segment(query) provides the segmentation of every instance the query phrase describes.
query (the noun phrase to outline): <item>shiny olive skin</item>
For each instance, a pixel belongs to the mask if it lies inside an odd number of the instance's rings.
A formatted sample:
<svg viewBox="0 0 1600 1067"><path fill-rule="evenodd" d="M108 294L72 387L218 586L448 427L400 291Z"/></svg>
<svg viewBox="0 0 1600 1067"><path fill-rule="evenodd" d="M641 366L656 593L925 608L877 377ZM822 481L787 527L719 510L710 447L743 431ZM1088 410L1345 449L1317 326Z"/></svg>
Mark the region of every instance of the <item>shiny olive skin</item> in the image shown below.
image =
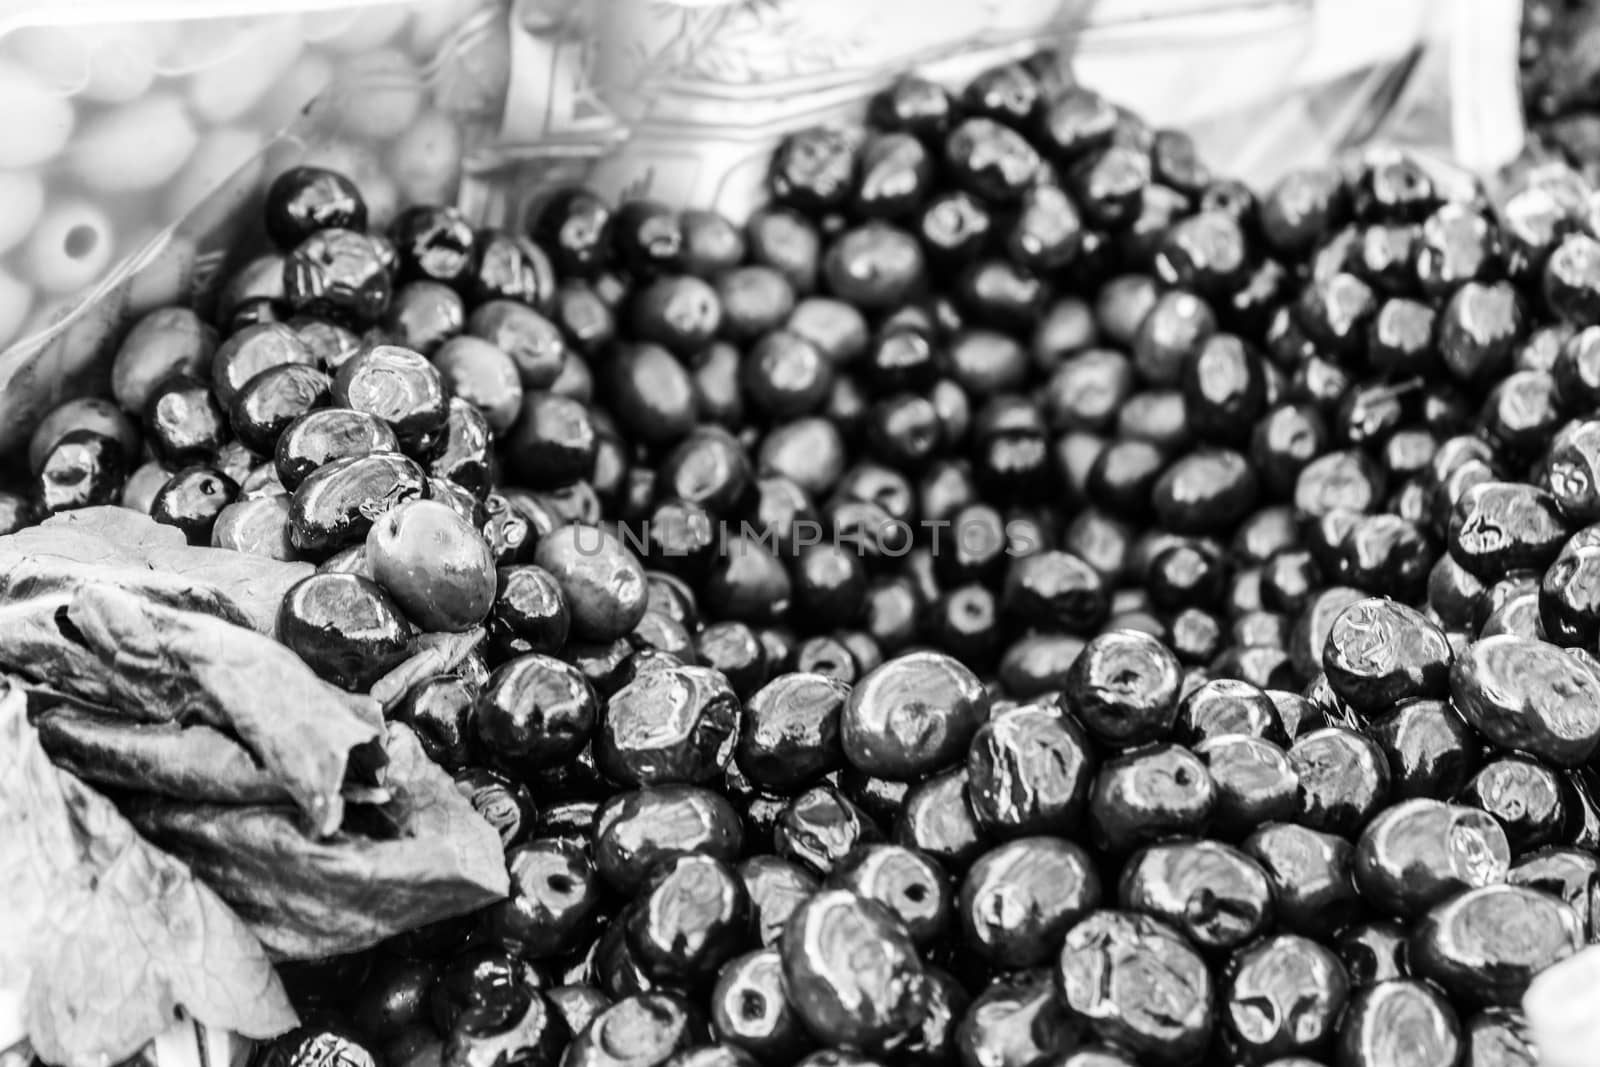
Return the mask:
<svg viewBox="0 0 1600 1067"><path fill-rule="evenodd" d="M1325 935L1358 917L1364 910L1352 872L1352 847L1346 839L1288 823L1268 823L1248 836L1240 848L1266 871L1273 888L1274 911L1281 927L1313 937Z"/></svg>
<svg viewBox="0 0 1600 1067"><path fill-rule="evenodd" d="M652 980L676 983L693 983L709 978L741 949L749 920L749 895L735 870L727 863L709 855L679 855L663 862L641 889L624 920L624 934L630 953Z"/></svg>
<svg viewBox="0 0 1600 1067"><path fill-rule="evenodd" d="M370 414L389 425L405 449L412 450L443 429L448 415L448 399L444 381L438 369L419 353L393 345L378 345L359 354L341 367L333 382L332 397L336 405Z"/></svg>
<svg viewBox="0 0 1600 1067"><path fill-rule="evenodd" d="M561 651L570 629L570 612L560 586L550 573L532 564L501 566L496 572L496 590L487 625L491 643L503 653L518 654L530 652L551 654Z"/></svg>
<svg viewBox="0 0 1600 1067"><path fill-rule="evenodd" d="M1059 958L1058 987L1071 1014L1084 1022L1096 1037L1130 1050L1144 1063L1187 1063L1204 1049L1212 1033L1212 979L1203 961L1176 930L1155 919L1132 912L1101 910L1091 913L1069 931Z"/></svg>
<svg viewBox="0 0 1600 1067"><path fill-rule="evenodd" d="M600 715L599 703L588 681L572 665L545 655L531 653L514 658L496 669L475 702L472 714L473 730L492 760L522 773L559 766L578 755L588 742Z"/></svg>
<svg viewBox="0 0 1600 1067"><path fill-rule="evenodd" d="M375 453L399 451L399 441L388 425L373 416L343 408L313 410L291 422L279 435L274 454L274 465L283 488L293 493L312 472L335 460L361 457Z"/></svg>
<svg viewBox="0 0 1600 1067"><path fill-rule="evenodd" d="M524 304L508 300L490 300L473 309L466 323L467 333L492 345L510 357L524 388L528 390L547 389L554 386L566 365L568 354L567 344L557 323Z"/></svg>
<svg viewBox="0 0 1600 1067"><path fill-rule="evenodd" d="M1538 640L1503 634L1472 643L1450 669L1453 704L1465 719L1490 741L1503 748L1524 750L1557 766L1570 766L1585 760L1600 742L1600 716L1590 695L1600 688L1600 670L1553 646Z"/></svg>
<svg viewBox="0 0 1600 1067"><path fill-rule="evenodd" d="M1195 743L1193 750L1207 768L1215 787L1214 825L1217 834L1231 839L1244 836L1267 823L1290 819L1299 811L1299 778L1283 748L1265 739L1242 734L1225 734Z"/></svg>
<svg viewBox="0 0 1600 1067"><path fill-rule="evenodd" d="M871 819L837 789L823 783L787 800L775 813L770 828L774 852L822 875L828 875L854 850L881 840L881 831ZM752 811L749 817L754 822L759 817Z"/></svg>
<svg viewBox="0 0 1600 1067"><path fill-rule="evenodd" d="M274 1038L260 1050L261 1061L274 1067L304 1067L332 1061L352 1067L375 1067L377 1061L372 1052L342 1027L317 1025L298 1027Z"/></svg>
<svg viewBox="0 0 1600 1067"><path fill-rule="evenodd" d="M697 666L678 666L643 673L610 696L596 738L596 763L610 779L631 786L705 782L717 774L730 760L738 726L739 702L723 678L714 670Z"/></svg>
<svg viewBox="0 0 1600 1067"><path fill-rule="evenodd" d="M1101 742L1117 745L1134 745L1159 738L1171 728L1176 715L1180 681L1180 667L1175 656L1151 636L1130 631L1115 631L1093 638L1073 662L1066 681L1066 701L1090 734Z"/></svg>
<svg viewBox="0 0 1600 1067"><path fill-rule="evenodd" d="M1087 800L1095 763L1085 736L1075 720L1050 705L1022 706L994 716L973 737L966 757L968 800L974 816L989 833L1004 837L1043 832L1063 832L1076 825Z"/></svg>
<svg viewBox="0 0 1600 1067"><path fill-rule="evenodd" d="M633 893L643 883L652 868L666 856L688 852L703 853L731 861L739 855L743 842L743 827L737 811L721 794L697 786L665 785L618 794L606 802L597 817L592 848L596 868L605 883L618 892Z"/></svg>
<svg viewBox="0 0 1600 1067"><path fill-rule="evenodd" d="M1387 799L1389 789L1387 758L1377 744L1362 734L1338 727L1328 727L1299 737L1287 754L1299 780L1300 810L1296 821L1312 829L1354 837Z"/></svg>
<svg viewBox="0 0 1600 1067"><path fill-rule="evenodd" d="M547 312L554 296L556 280L550 259L541 247L524 237L493 229L481 229L473 236L474 258L461 287L468 302L478 305L495 300L512 300Z"/></svg>
<svg viewBox="0 0 1600 1067"><path fill-rule="evenodd" d="M710 1020L713 1032L722 1040L744 1049L763 1063L792 1062L812 1046L812 1041L791 1003L780 953L771 947L747 953L727 962L719 972L710 1000Z"/></svg>
<svg viewBox="0 0 1600 1067"><path fill-rule="evenodd" d="M1230 961L1221 997L1226 1006L1223 1020L1230 1044L1238 1053L1256 1063L1293 1054L1315 1054L1328 1048L1336 1034L1349 990L1349 979L1337 955L1311 939L1285 933L1264 939L1236 954Z"/></svg>
<svg viewBox="0 0 1600 1067"><path fill-rule="evenodd" d="M928 856L899 844L871 843L855 848L834 866L827 879L829 886L848 890L883 903L896 913L914 941L925 949L936 944L951 926L955 892L942 868Z"/></svg>
<svg viewBox="0 0 1600 1067"><path fill-rule="evenodd" d="M1102 849L1120 853L1157 836L1198 832L1208 824L1216 804L1216 787L1202 761L1190 751L1175 745L1153 745L1129 750L1103 763L1091 789L1088 810L1092 840Z"/></svg>
<svg viewBox="0 0 1600 1067"><path fill-rule="evenodd" d="M361 692L410 655L415 629L385 592L369 580L353 574L317 573L298 582L285 596L277 616L276 637L299 655L322 677L346 689Z"/></svg>
<svg viewBox="0 0 1600 1067"><path fill-rule="evenodd" d="M969 867L962 882L956 911L965 946L998 969L1008 970L1040 966L1052 960L1056 944L1068 930L1101 902L1100 878L1088 854L1078 846L1058 837L1018 837L983 854Z"/></svg>
<svg viewBox="0 0 1600 1067"><path fill-rule="evenodd" d="M55 408L45 416L28 440L27 454L28 468L36 474L49 452L65 434L74 430L86 430L117 441L122 449L125 466L130 469L137 465L140 455L140 431L134 421L113 403L105 399L87 397L68 401Z"/></svg>
<svg viewBox="0 0 1600 1067"><path fill-rule="evenodd" d="M575 1036L562 1058L563 1067L659 1067L677 1054L697 1044L704 1035L704 1022L691 1004L675 995L661 992L645 992L621 998L596 1016L585 1031Z"/></svg>
<svg viewBox="0 0 1600 1067"><path fill-rule="evenodd" d="M1146 913L1174 925L1200 949L1228 951L1242 945L1267 929L1272 919L1272 894L1266 874L1254 860L1228 845L1206 840L1176 840L1148 846L1133 855L1124 867L1117 891L1118 903L1126 909Z"/></svg>
<svg viewBox="0 0 1600 1067"><path fill-rule="evenodd" d="M316 365L316 356L295 331L282 324L270 323L245 328L229 336L217 349L211 364L211 378L216 400L225 408L231 407L241 389L260 373L285 364Z"/></svg>
<svg viewBox="0 0 1600 1067"><path fill-rule="evenodd" d="M269 368L256 375L239 390L234 399L230 412L230 424L238 439L257 453L272 455L282 433L295 419L309 411L328 406L331 401L331 381L325 373L309 365L291 363Z"/></svg>
<svg viewBox="0 0 1600 1067"><path fill-rule="evenodd" d="M1360 836L1354 856L1354 874L1364 897L1376 908L1400 916L1415 916L1459 891L1503 881L1512 859L1504 830L1492 817L1472 808L1419 797L1396 805L1381 813Z"/></svg>
<svg viewBox="0 0 1600 1067"><path fill-rule="evenodd" d="M565 1018L541 991L530 990L526 1007L499 1029L481 1027L462 1021L449 1031L442 1053L442 1063L451 1067L466 1067L471 1064L513 1057L531 1067L555 1067L574 1035Z"/></svg>
<svg viewBox="0 0 1600 1067"><path fill-rule="evenodd" d="M36 477L36 496L40 507L46 514L115 503L121 495L126 479L126 467L121 444L112 438L85 429L70 431L60 438L46 456Z"/></svg>
<svg viewBox="0 0 1600 1067"><path fill-rule="evenodd" d="M532 560L554 578L569 608L572 636L591 641L608 641L624 635L637 626L647 607L644 573L636 558L620 540L601 528L570 525L557 528L541 539Z"/></svg>
<svg viewBox="0 0 1600 1067"><path fill-rule="evenodd" d="M466 310L461 297L456 291L440 283L431 281L414 281L397 288L380 325L385 333L399 345L431 356L444 344L462 333L465 327ZM329 368L335 371L346 361L340 358Z"/></svg>
<svg viewBox="0 0 1600 1067"><path fill-rule="evenodd" d="M371 236L351 229L325 228L306 236L285 258L283 284L285 301L295 312L327 318L358 329L377 320L386 309L392 295L392 280L381 250Z"/></svg>
<svg viewBox="0 0 1600 1067"><path fill-rule="evenodd" d="M1053 977L1048 968L1036 968L1002 975L979 992L960 1019L955 1037L956 1051L962 1064L1043 1062L1052 1053L1075 1044L1081 1027L1066 1010L1055 990Z"/></svg>
<svg viewBox="0 0 1600 1067"><path fill-rule="evenodd" d="M412 500L392 507L374 522L366 537L367 564L375 581L386 589L411 619L427 631L462 632L476 627L486 619L496 599L496 578L493 556L478 530L447 506L435 500Z"/></svg>
<svg viewBox="0 0 1600 1067"><path fill-rule="evenodd" d="M780 947L792 1003L810 1031L824 1042L890 1050L903 1043L928 1011L927 977L913 943L893 913L883 905L844 890L827 890L816 893L790 915Z"/></svg>
<svg viewBox="0 0 1600 1067"><path fill-rule="evenodd" d="M875 775L912 780L955 760L987 714L988 698L976 676L952 658L938 653L914 653L892 660L867 675L853 688L841 716L841 741L846 758L858 769Z"/></svg>
<svg viewBox="0 0 1600 1067"><path fill-rule="evenodd" d="M318 230L336 228L358 231L366 230L367 206L355 184L348 178L334 171L310 166L300 166L286 169L272 181L266 192L263 213L267 233L281 249L291 250Z"/></svg>
<svg viewBox="0 0 1600 1067"><path fill-rule="evenodd" d="M769 854L757 854L739 863L738 869L751 901L754 932L760 944L769 947L776 945L790 916L796 908L816 891L820 884L815 875L798 863Z"/></svg>
<svg viewBox="0 0 1600 1067"><path fill-rule="evenodd" d="M323 465L302 480L294 492L290 512L291 538L296 547L304 551L324 553L363 541L384 512L404 502L424 497L427 482L421 469L412 461L397 453L375 452L341 459Z"/></svg>
<svg viewBox="0 0 1600 1067"><path fill-rule="evenodd" d="M598 443L596 429L587 408L576 400L553 393L531 392L524 396L522 411L508 433L506 444L508 466L524 485L537 490L552 490L570 486L594 472Z"/></svg>
<svg viewBox="0 0 1600 1067"><path fill-rule="evenodd" d="M414 686L392 711L393 719L411 727L429 758L448 771L458 771L477 755L472 728L472 711L478 694L476 686L460 674L437 676Z"/></svg>
<svg viewBox="0 0 1600 1067"><path fill-rule="evenodd" d="M431 994L431 1010L436 1025L447 1032L459 1025L474 1029L496 1029L523 1012L532 993L525 981L524 965L521 961L495 949L481 948L464 952L453 959L442 969Z"/></svg>
<svg viewBox="0 0 1600 1067"><path fill-rule="evenodd" d="M777 676L745 699L739 723L739 735L734 757L740 767L756 786L777 793L788 793L805 787L820 777L843 766L845 759L840 739L841 714L851 691L844 683L813 673L791 672Z"/></svg>
<svg viewBox="0 0 1600 1067"><path fill-rule="evenodd" d="M297 560L298 554L292 543L289 523L290 497L284 492L247 499L241 490L240 496L217 513L211 525L209 542L211 546L284 561Z"/></svg>
<svg viewBox="0 0 1600 1067"><path fill-rule="evenodd" d="M1580 918L1562 899L1528 886L1490 885L1471 889L1432 908L1412 932L1408 958L1414 974L1435 981L1459 1003L1516 1006L1534 975L1578 951L1585 944Z"/></svg>
<svg viewBox="0 0 1600 1067"><path fill-rule="evenodd" d="M556 271L563 277L591 277L606 267L609 257L609 230L612 212L609 204L595 193L580 187L569 187L555 191L534 211L529 228L530 235L549 253Z"/></svg>
<svg viewBox="0 0 1600 1067"><path fill-rule="evenodd" d="M386 233L396 253L395 272L399 281L430 280L457 287L464 286L473 268L476 250L476 234L462 213L453 207L413 206L402 210L391 222Z"/></svg>
<svg viewBox="0 0 1600 1067"><path fill-rule="evenodd" d="M165 380L151 393L143 414L145 438L154 453L167 463L178 464L204 463L214 460L229 437L229 427L226 415L209 388L198 379L179 376ZM122 458L120 444L118 462L127 463Z"/></svg>
<svg viewBox="0 0 1600 1067"><path fill-rule="evenodd" d="M1543 764L1525 757L1509 756L1486 762L1461 793L1460 800L1492 815L1504 828L1512 854L1521 856L1540 846L1558 843L1571 819L1566 791L1558 772Z"/></svg>
<svg viewBox="0 0 1600 1067"><path fill-rule="evenodd" d="M207 467L190 467L175 473L155 496L149 513L158 522L181 529L192 545L211 545L213 529L222 511L232 504L238 496L239 486L220 471Z"/></svg>

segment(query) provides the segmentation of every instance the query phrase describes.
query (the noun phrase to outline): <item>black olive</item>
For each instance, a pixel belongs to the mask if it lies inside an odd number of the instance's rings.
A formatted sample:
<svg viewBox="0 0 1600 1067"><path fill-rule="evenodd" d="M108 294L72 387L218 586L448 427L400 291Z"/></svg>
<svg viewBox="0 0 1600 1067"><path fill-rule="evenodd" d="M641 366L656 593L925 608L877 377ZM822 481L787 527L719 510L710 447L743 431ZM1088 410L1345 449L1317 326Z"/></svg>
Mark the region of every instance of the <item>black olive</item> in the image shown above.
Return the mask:
<svg viewBox="0 0 1600 1067"><path fill-rule="evenodd" d="M116 440L86 429L70 431L60 438L46 456L37 477L37 496L40 508L47 513L116 503L122 492L126 479L126 465L121 444Z"/></svg>
<svg viewBox="0 0 1600 1067"><path fill-rule="evenodd" d="M401 211L388 226L388 234L397 254L396 272L400 281L431 280L458 288L467 285L476 260L476 234L464 215L454 207L416 206Z"/></svg>
<svg viewBox="0 0 1600 1067"><path fill-rule="evenodd" d="M230 414L230 425L240 441L258 453L272 455L283 432L296 418L311 410L329 405L331 398L331 382L325 373L308 364L288 363L268 368L251 378L235 395Z"/></svg>
<svg viewBox="0 0 1600 1067"><path fill-rule="evenodd" d="M445 427L449 409L447 392L440 371L419 353L393 345L380 345L364 351L341 367L333 382L332 399L336 405L369 414L389 425L403 448L415 450Z"/></svg>
<svg viewBox="0 0 1600 1067"><path fill-rule="evenodd" d="M356 185L342 174L316 167L302 166L285 170L272 181L266 193L263 211L267 231L277 245L284 250L291 250L318 230L333 228L363 231L367 222L367 207Z"/></svg>
<svg viewBox="0 0 1600 1067"><path fill-rule="evenodd" d="M324 317L359 329L376 321L385 313L392 295L392 281L381 251L371 236L350 229L329 228L316 231L297 244L284 263L284 297L295 313Z"/></svg>
<svg viewBox="0 0 1600 1067"><path fill-rule="evenodd" d="M277 615L276 637L300 655L322 677L352 691L363 692L410 654L415 630L392 599L372 581L353 574L318 573L302 580L288 591Z"/></svg>
<svg viewBox="0 0 1600 1067"><path fill-rule="evenodd" d="M1149 916L1131 912L1104 910L1091 913L1068 932L1060 957L1058 982L1069 1012L1083 1022L1096 1037L1134 1053L1142 1063L1183 1063L1202 1053L1211 1037L1213 985L1203 960L1175 929Z"/></svg>
<svg viewBox="0 0 1600 1067"><path fill-rule="evenodd" d="M238 497L239 487L234 481L216 469L207 467L190 467L175 473L155 496L149 513L157 522L174 526L182 530L192 545L211 545L213 529L221 514Z"/></svg>

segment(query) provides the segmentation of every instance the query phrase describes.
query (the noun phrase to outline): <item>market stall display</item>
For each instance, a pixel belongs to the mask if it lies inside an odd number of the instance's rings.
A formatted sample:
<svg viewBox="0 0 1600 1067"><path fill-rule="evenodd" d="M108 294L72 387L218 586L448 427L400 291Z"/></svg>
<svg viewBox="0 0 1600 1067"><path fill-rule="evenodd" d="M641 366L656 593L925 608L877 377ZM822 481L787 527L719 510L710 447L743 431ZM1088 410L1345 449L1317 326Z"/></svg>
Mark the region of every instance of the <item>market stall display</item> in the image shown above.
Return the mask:
<svg viewBox="0 0 1600 1067"><path fill-rule="evenodd" d="M661 146L621 95L609 101L645 140L570 182L577 155L468 161L457 194L397 195L330 140L266 155L102 290L119 298L88 340L68 328L11 358L16 478L0 491L0 866L16 893L0 962L31 1055L52 1067L193 1060L167 1027L236 1042L222 1054L278 1067L914 1065L1322 1064L1343 1067L1582 1063L1570 994L1600 913L1600 546L1600 246L1586 174L1562 162L1528 162L1491 187L1444 160L1370 145L1254 185L1214 168L1193 137L1080 81L1064 52L1030 44L949 84L909 70L884 77L856 108L790 128L762 149L758 199L737 167L704 206L667 197L689 171L628 197L616 177ZM212 278L152 287L179 242L200 259L225 236ZM575 15L551 9L543 41L558 54ZM684 26L724 33L756 11Z"/></svg>

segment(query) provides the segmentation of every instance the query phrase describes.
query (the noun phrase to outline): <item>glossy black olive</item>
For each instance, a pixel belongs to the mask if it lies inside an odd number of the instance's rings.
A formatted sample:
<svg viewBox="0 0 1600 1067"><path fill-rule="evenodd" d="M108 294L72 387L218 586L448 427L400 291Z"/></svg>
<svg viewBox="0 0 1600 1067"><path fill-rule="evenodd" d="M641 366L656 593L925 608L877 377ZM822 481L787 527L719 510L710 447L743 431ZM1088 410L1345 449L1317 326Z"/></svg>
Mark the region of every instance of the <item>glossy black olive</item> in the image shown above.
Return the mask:
<svg viewBox="0 0 1600 1067"><path fill-rule="evenodd" d="M738 1046L765 1063L787 1063L795 1061L813 1044L791 1002L780 953L775 949L767 948L745 954L728 962L719 973L710 1000L710 1019L713 1031L722 1040Z"/></svg>
<svg viewBox="0 0 1600 1067"><path fill-rule="evenodd" d="M126 466L121 443L86 428L65 433L46 455L37 476L37 497L40 508L49 513L117 503L126 482Z"/></svg>
<svg viewBox="0 0 1600 1067"><path fill-rule="evenodd" d="M192 545L211 545L213 529L222 511L234 502L240 489L227 475L211 467L190 467L175 473L155 496L149 513L157 522L174 526L182 530Z"/></svg>
<svg viewBox="0 0 1600 1067"><path fill-rule="evenodd" d="M926 949L937 944L950 927L955 893L944 872L930 857L900 845L873 843L857 847L835 864L826 881L830 887L846 889L884 904L900 918L913 940Z"/></svg>
<svg viewBox="0 0 1600 1067"><path fill-rule="evenodd" d="M1180 930L1198 947L1209 950L1232 950L1267 930L1272 918L1272 895L1266 874L1256 862L1229 845L1204 840L1178 841L1152 845L1134 854L1123 868L1117 894L1120 907L1158 917Z"/></svg>
<svg viewBox="0 0 1600 1067"><path fill-rule="evenodd" d="M1433 907L1413 931L1408 958L1414 973L1437 983L1460 1002L1512 1006L1519 1003L1534 975L1578 951L1585 944L1580 917L1563 900L1535 888L1513 885L1491 885L1472 889Z"/></svg>
<svg viewBox="0 0 1600 1067"><path fill-rule="evenodd" d="M1417 797L1397 804L1378 815L1361 834L1354 855L1354 873L1363 895L1372 907L1398 917L1413 917L1460 891L1502 881L1512 859L1505 833L1493 818L1474 808Z"/></svg>
<svg viewBox="0 0 1600 1067"><path fill-rule="evenodd" d="M227 418L209 388L199 380L180 376L168 379L152 392L144 412L145 436L155 454L168 464L189 464L214 461L229 437ZM119 443L117 447L119 466L126 463Z"/></svg>
<svg viewBox="0 0 1600 1067"><path fill-rule="evenodd" d="M649 785L670 782L698 782L707 780L722 770L730 759L737 729L738 706L736 697L718 672L698 666L671 667L642 674L613 694L607 704L596 741L596 763L610 779L629 785Z"/></svg>
<svg viewBox="0 0 1600 1067"><path fill-rule="evenodd" d="M295 313L321 317L359 329L376 321L385 313L392 295L392 281L382 253L374 238L352 229L329 228L316 231L297 244L284 262L284 299Z"/></svg>
<svg viewBox="0 0 1600 1067"><path fill-rule="evenodd" d="M465 286L474 267L476 256L476 234L466 217L454 207L416 206L401 211L388 226L388 236L397 254L397 273L401 281L431 280L455 287Z"/></svg>
<svg viewBox="0 0 1600 1067"><path fill-rule="evenodd" d="M366 229L367 207L356 185L348 178L337 172L310 166L288 168L272 181L266 193L263 211L267 232L281 249L290 250L319 229L337 228L359 231Z"/></svg>
<svg viewBox="0 0 1600 1067"><path fill-rule="evenodd" d="M304 551L327 552L364 540L375 523L387 510L407 501L422 498L426 492L425 475L414 462L395 452L376 452L334 460L319 467L305 477L294 491L290 513L291 534L294 545ZM290 431L285 432L283 440L288 440Z"/></svg>
<svg viewBox="0 0 1600 1067"><path fill-rule="evenodd" d="M844 890L822 890L796 909L787 922L780 950L793 1006L814 1035L826 1042L889 1050L905 1042L928 1010L927 979L914 945L897 918L885 905ZM870 952L871 966L863 966L862 951Z"/></svg>
<svg viewBox="0 0 1600 1067"><path fill-rule="evenodd" d="M1154 918L1133 912L1103 910L1092 913L1068 932L1060 958L1058 982L1069 1012L1086 1023L1096 1037L1131 1051L1142 1063L1186 1063L1201 1053L1211 1037L1213 985L1204 961L1176 930Z"/></svg>
<svg viewBox="0 0 1600 1067"><path fill-rule="evenodd" d="M745 701L736 756L740 766L757 786L784 794L805 786L843 765L844 755L840 740L840 716L850 691L844 684L814 674L784 673L762 687Z"/></svg>
<svg viewBox="0 0 1600 1067"><path fill-rule="evenodd" d="M1098 874L1085 850L1064 839L1056 837L1022 837L1001 845L979 856L967 871L960 890L957 912L965 946L998 969L1010 970L1045 965L1056 953L1056 945L1066 932L1101 902L1101 886Z"/></svg>
<svg viewBox="0 0 1600 1067"><path fill-rule="evenodd" d="M676 995L662 992L645 992L621 998L594 1018L586 1030L576 1035L561 1059L563 1067L661 1067L675 1055L697 1045L704 1036L705 1024L694 1007Z"/></svg>
<svg viewBox="0 0 1600 1067"><path fill-rule="evenodd" d="M1351 987L1343 964L1333 952L1317 942L1292 934L1279 934L1250 945L1230 959L1221 999L1224 1005L1223 1018L1230 1044L1238 1054L1256 1063L1296 1054L1315 1054L1326 1049L1339 1031L1339 1022Z"/></svg>
<svg viewBox="0 0 1600 1067"><path fill-rule="evenodd" d="M336 405L369 414L387 424L394 432L403 449L414 450L445 427L448 416L448 397L441 372L419 353L393 345L380 345L364 351L345 364L334 379L331 396Z"/></svg>
<svg viewBox="0 0 1600 1067"><path fill-rule="evenodd" d="M1455 707L1474 728L1499 747L1526 751L1558 766L1572 766L1586 760L1600 741L1600 706L1595 703L1595 694L1600 688L1600 670L1553 645L1534 639L1499 634L1474 643L1456 660L1451 672L1451 691Z"/></svg>
<svg viewBox="0 0 1600 1067"><path fill-rule="evenodd" d="M279 640L299 654L319 675L349 690L363 692L410 654L415 630L391 598L372 581L353 574L317 573L298 582L285 596L277 616L276 633Z"/></svg>
<svg viewBox="0 0 1600 1067"><path fill-rule="evenodd" d="M966 756L968 799L973 815L988 832L1006 837L1043 833L1064 833L1076 828L1086 802L1095 766L1086 738L1076 721L1055 707L1036 705L1020 707L997 715L978 729L970 742Z"/></svg>
<svg viewBox="0 0 1600 1067"><path fill-rule="evenodd" d="M1274 911L1280 925L1291 931L1316 937L1324 935L1359 917L1363 906L1352 875L1352 846L1346 839L1288 823L1273 823L1261 827L1245 839L1240 848L1266 871L1273 888Z"/></svg>
<svg viewBox="0 0 1600 1067"><path fill-rule="evenodd" d="M956 761L988 713L988 696L973 673L949 656L929 652L904 655L872 671L853 689L841 715L841 742L846 758L861 771L885 777L913 780Z"/></svg>

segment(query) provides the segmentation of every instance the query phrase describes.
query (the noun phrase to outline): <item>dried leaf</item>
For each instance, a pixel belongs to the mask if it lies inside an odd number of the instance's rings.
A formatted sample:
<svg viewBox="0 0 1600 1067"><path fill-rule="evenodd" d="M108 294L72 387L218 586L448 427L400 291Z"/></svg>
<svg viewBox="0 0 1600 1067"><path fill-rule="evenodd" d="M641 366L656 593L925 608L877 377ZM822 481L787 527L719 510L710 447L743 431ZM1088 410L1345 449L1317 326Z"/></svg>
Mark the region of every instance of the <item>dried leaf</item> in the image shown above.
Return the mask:
<svg viewBox="0 0 1600 1067"><path fill-rule="evenodd" d="M63 604L60 597L42 598L0 607L0 665L71 695L139 720L206 724L237 739L307 815L316 834L332 834L343 820L342 788L355 750L368 748L383 735L381 711L372 699L350 695L319 679L292 651L270 638L200 613L179 610L111 585L83 585Z"/></svg>
<svg viewBox="0 0 1600 1067"><path fill-rule="evenodd" d="M129 804L128 815L145 835L184 860L235 909L272 953L281 958L310 959L359 950L403 931L480 908L506 895L508 882L499 836L458 791L450 777L429 761L409 728L391 724L386 744L391 802L371 811L396 830L394 836L379 838L345 832L326 840L311 840L300 833L287 809L266 806L231 807L150 800Z"/></svg>
<svg viewBox="0 0 1600 1067"><path fill-rule="evenodd" d="M34 718L42 745L56 765L98 786L151 793L192 801L234 804L291 802L287 790L253 759L248 751L234 739L210 726L131 722L112 714L59 704Z"/></svg>
<svg viewBox="0 0 1600 1067"><path fill-rule="evenodd" d="M26 701L19 686L0 681L0 879L6 887L6 907L0 914L0 986L24 990L24 1018L31 1045L43 1061L63 1067L99 1067L125 1059L172 1025L180 1010L203 1023L261 1039L295 1026L296 1017L261 944L221 900L183 865L144 841L108 800L51 764L26 718Z"/></svg>
<svg viewBox="0 0 1600 1067"><path fill-rule="evenodd" d="M177 528L156 523L145 514L121 507L99 507L61 513L42 524L0 538L0 576L0 599L17 599L10 576L22 566L22 576L36 587L53 582L65 590L87 581L103 581L110 575L90 573L89 567L120 572L115 584L167 593L158 599L197 610L219 598L230 607L208 612L228 617L223 611L235 609L259 632L272 634L281 599L290 587L315 571L311 564L279 561L228 550L190 546ZM186 589L197 602L190 604L171 599ZM154 572L137 579L138 571Z"/></svg>

